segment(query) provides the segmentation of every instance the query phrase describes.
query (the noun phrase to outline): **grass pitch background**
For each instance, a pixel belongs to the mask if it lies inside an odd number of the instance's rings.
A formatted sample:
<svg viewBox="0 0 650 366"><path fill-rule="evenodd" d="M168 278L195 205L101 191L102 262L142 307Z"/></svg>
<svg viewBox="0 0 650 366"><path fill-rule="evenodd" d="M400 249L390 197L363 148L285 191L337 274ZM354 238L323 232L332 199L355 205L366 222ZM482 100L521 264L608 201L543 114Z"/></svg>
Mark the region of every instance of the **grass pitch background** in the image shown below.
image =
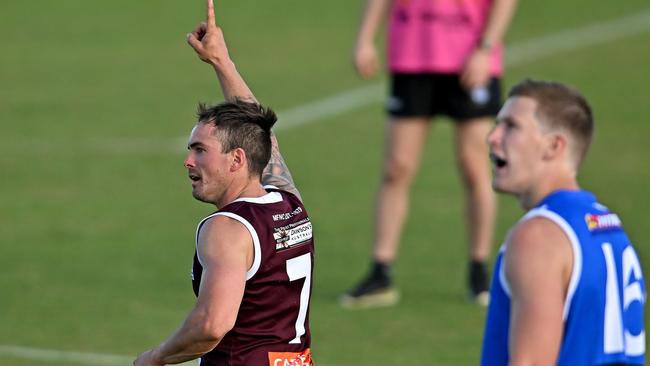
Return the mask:
<svg viewBox="0 0 650 366"><path fill-rule="evenodd" d="M159 343L179 325L194 302L189 279L195 224L213 208L192 200L183 164L183 140L193 124L196 101L221 101L214 73L197 59L183 38L204 15L204 1L106 2L72 0L23 2L10 0L0 3L0 248L0 344L59 350L133 355ZM464 302L465 243L461 193L453 159L450 124L438 122L432 131L419 177L413 186L411 213L404 233L401 255L394 271L404 299L396 308L349 312L338 308L336 297L358 280L368 267L374 201L381 161L384 118L380 102L317 123L279 131L281 147L315 224L317 251L311 318L314 356L321 365L475 365L479 357L484 310ZM561 80L581 88L593 105L597 121L596 139L581 175L582 184L620 214L648 273L650 266L650 229L647 224L650 176L648 169L650 31L560 54L508 68L505 87L526 76ZM362 4L342 0L319 2L241 0L217 3L217 18L225 31L232 57L260 100L280 111L366 84L353 74L350 54ZM623 3L554 0L543 2L522 1L507 40L509 44L649 10L646 1L630 0ZM495 248L521 212L513 198L501 197ZM66 363L18 358L0 354L1 365L61 365Z"/></svg>

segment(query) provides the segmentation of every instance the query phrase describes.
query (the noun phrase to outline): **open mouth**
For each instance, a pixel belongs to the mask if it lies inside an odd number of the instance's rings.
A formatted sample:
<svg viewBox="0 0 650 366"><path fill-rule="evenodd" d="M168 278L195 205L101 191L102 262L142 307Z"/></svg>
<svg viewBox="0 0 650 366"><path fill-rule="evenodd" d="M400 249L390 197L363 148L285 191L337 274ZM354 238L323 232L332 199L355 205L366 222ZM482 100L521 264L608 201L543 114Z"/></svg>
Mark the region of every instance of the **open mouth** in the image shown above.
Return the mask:
<svg viewBox="0 0 650 366"><path fill-rule="evenodd" d="M507 165L507 161L493 153L490 154L490 159L494 165L494 166L498 168L502 168L506 166Z"/></svg>
<svg viewBox="0 0 650 366"><path fill-rule="evenodd" d="M198 175L193 173L191 173L188 175L191 181L196 182L200 180L202 178Z"/></svg>

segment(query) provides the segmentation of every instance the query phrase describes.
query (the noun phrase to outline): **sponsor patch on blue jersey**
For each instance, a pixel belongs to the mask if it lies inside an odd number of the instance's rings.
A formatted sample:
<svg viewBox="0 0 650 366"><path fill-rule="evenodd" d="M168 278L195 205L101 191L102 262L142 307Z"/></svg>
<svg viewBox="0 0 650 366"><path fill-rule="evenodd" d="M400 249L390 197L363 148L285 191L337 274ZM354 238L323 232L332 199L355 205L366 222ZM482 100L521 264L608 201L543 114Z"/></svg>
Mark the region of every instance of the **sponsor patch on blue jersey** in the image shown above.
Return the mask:
<svg viewBox="0 0 650 366"><path fill-rule="evenodd" d="M614 213L609 213L605 214L586 214L585 217L586 224L589 230L593 232L593 231L614 230L622 228L622 224L620 218Z"/></svg>

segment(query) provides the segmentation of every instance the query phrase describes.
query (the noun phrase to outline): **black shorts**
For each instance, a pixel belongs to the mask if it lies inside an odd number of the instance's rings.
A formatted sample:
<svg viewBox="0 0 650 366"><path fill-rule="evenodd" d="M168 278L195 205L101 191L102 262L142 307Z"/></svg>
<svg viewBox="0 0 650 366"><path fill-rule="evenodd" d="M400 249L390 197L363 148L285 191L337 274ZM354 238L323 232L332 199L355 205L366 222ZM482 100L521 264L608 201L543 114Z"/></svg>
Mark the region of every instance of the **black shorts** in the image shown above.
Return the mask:
<svg viewBox="0 0 650 366"><path fill-rule="evenodd" d="M424 73L422 74L392 74L390 97L387 104L388 114L395 117L413 117L417 116L432 117L439 115L445 115L458 121L476 118L496 116L501 106L501 85L499 78L492 77L486 89L468 92L460 85L459 74L440 74Z"/></svg>

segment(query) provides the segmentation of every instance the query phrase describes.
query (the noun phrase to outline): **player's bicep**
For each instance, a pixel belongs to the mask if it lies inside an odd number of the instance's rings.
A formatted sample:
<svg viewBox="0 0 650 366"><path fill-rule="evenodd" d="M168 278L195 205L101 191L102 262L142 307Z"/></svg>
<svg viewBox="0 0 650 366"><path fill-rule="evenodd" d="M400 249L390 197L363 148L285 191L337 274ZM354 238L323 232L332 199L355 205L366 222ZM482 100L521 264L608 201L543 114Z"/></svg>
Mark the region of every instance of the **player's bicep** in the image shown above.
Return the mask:
<svg viewBox="0 0 650 366"><path fill-rule="evenodd" d="M197 303L197 308L204 313L207 327L217 334L223 334L232 328L235 322L244 291L246 276L252 254L252 240L250 234L242 224L232 219L222 216L217 216L207 221L200 234L197 248L198 254L201 259L203 270Z"/></svg>
<svg viewBox="0 0 650 366"><path fill-rule="evenodd" d="M508 241L505 259L505 272L511 293L511 317L509 342L511 365L552 365L556 362L562 338L564 302L568 283L566 266L571 263L571 250L569 241L558 226L546 219L536 218L520 224L513 232Z"/></svg>

